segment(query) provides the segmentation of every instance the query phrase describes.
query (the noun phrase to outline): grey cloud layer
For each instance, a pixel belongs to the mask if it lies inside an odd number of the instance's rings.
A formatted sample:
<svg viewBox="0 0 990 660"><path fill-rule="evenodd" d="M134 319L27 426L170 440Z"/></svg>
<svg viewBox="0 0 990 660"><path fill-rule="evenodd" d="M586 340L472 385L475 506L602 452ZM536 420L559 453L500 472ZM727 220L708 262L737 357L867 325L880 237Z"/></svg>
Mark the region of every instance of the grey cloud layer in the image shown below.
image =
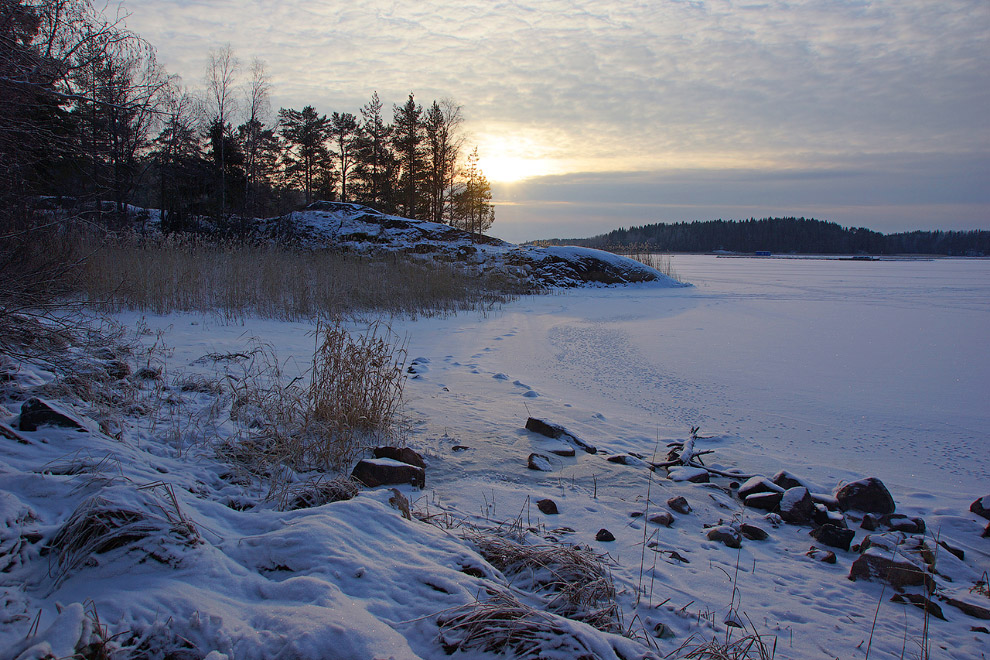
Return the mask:
<svg viewBox="0 0 990 660"><path fill-rule="evenodd" d="M355 112L376 89L386 103L401 102L410 90L422 101L449 96L464 105L471 130L542 135L555 157L583 162L588 169L744 166L823 168L836 159L851 163L862 154L987 154L990 150L990 7L985 0L769 0L765 2L594 0L391 0L345 1L129 0L130 25L159 48L165 64L198 87L209 47L229 41L245 61L256 55L268 61L274 85L274 104ZM897 159L877 162L895 176Z"/></svg>

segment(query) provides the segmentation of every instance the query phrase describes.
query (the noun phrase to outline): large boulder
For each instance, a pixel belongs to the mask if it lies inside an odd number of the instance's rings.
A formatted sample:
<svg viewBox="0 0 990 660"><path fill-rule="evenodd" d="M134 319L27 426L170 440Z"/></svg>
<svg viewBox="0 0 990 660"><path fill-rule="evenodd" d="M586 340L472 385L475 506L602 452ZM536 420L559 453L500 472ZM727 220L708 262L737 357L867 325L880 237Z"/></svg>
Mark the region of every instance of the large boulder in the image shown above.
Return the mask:
<svg viewBox="0 0 990 660"><path fill-rule="evenodd" d="M745 500L750 494L765 493L776 493L783 494L786 489L774 483L768 478L761 476L755 476L746 481L739 487L738 494L739 498Z"/></svg>
<svg viewBox="0 0 990 660"><path fill-rule="evenodd" d="M744 504L747 506L767 511L776 511L781 502L783 497L783 493L775 492L759 492L748 495L744 500Z"/></svg>
<svg viewBox="0 0 990 660"><path fill-rule="evenodd" d="M883 483L877 478L872 477L845 484L834 493L842 510L848 510L852 509L870 513L889 514L894 512L896 505L891 495Z"/></svg>

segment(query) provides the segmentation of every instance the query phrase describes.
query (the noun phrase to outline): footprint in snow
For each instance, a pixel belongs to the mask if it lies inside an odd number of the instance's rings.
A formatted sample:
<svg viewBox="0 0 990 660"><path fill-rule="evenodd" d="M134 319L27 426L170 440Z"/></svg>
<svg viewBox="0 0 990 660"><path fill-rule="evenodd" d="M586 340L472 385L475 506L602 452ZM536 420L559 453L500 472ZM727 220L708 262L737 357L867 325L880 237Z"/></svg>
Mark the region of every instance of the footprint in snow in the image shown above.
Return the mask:
<svg viewBox="0 0 990 660"><path fill-rule="evenodd" d="M522 396L528 398L535 398L540 396L537 392L532 390L527 390L529 391L524 392Z"/></svg>
<svg viewBox="0 0 990 660"><path fill-rule="evenodd" d="M506 374L502 373L497 373L492 376L493 379L500 380L508 380L509 378Z"/></svg>
<svg viewBox="0 0 990 660"><path fill-rule="evenodd" d="M529 390L533 389L532 388L518 380L517 380L513 382L513 385Z"/></svg>

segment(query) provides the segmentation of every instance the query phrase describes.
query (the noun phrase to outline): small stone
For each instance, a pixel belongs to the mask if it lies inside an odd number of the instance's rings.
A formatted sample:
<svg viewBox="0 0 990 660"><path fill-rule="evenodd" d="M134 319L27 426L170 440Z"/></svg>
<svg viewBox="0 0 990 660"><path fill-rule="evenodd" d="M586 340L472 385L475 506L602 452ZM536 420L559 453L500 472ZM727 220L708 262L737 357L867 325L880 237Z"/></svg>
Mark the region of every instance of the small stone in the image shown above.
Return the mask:
<svg viewBox="0 0 990 660"><path fill-rule="evenodd" d="M741 535L737 530L727 525L721 525L710 529L707 531L707 539L720 542L730 548L741 548Z"/></svg>
<svg viewBox="0 0 990 660"><path fill-rule="evenodd" d="M36 398L32 398L22 404L19 422L19 430L28 432L35 431L42 426L55 426L73 429L77 431L87 431L86 426L79 420L73 417L71 413L55 403Z"/></svg>
<svg viewBox="0 0 990 660"><path fill-rule="evenodd" d="M553 470L549 457L545 455L536 453L531 453L528 458L528 468L537 471L549 472Z"/></svg>
<svg viewBox="0 0 990 660"><path fill-rule="evenodd" d="M984 518L990 520L990 494L976 500L971 504L970 509L971 512Z"/></svg>
<svg viewBox="0 0 990 660"><path fill-rule="evenodd" d="M648 522L649 522L669 527L674 523L674 517L670 512L664 511L648 517Z"/></svg>
<svg viewBox="0 0 990 660"><path fill-rule="evenodd" d="M881 516L879 522L893 531L898 531L910 534L923 534L926 530L926 526L924 520L918 517L910 518L903 514L898 514L894 513Z"/></svg>
<svg viewBox="0 0 990 660"><path fill-rule="evenodd" d="M667 506L677 513L683 514L687 514L691 512L691 508L686 499L682 496L677 496L667 500Z"/></svg>
<svg viewBox="0 0 990 660"><path fill-rule="evenodd" d="M134 377L140 380L159 380L162 376L162 369L155 367L143 367L134 372Z"/></svg>
<svg viewBox="0 0 990 660"><path fill-rule="evenodd" d="M846 510L853 509L870 513L884 514L893 513L896 506L892 497L882 481L874 477L864 479L846 484L837 490L835 495L841 509Z"/></svg>
<svg viewBox="0 0 990 660"><path fill-rule="evenodd" d="M820 559L821 562L831 564L837 564L837 558L834 552L830 551L826 551Z"/></svg>
<svg viewBox="0 0 990 660"><path fill-rule="evenodd" d="M459 444L451 447L451 451L456 452L461 452L470 449L470 447L463 445L459 445Z"/></svg>
<svg viewBox="0 0 990 660"><path fill-rule="evenodd" d="M739 530L742 535L749 540L762 541L768 539L769 535L766 531L759 527L748 523L743 523L739 526Z"/></svg>
<svg viewBox="0 0 990 660"><path fill-rule="evenodd" d="M552 499L546 498L535 502L539 510L546 515L555 515L559 513L556 503Z"/></svg>
<svg viewBox="0 0 990 660"><path fill-rule="evenodd" d="M558 456L563 457L574 457L576 453L573 447L564 446L560 446L549 450L549 452Z"/></svg>
<svg viewBox="0 0 990 660"><path fill-rule="evenodd" d="M841 528L831 524L825 524L811 531L810 535L822 544L847 551L849 550L850 544L855 535L853 530Z"/></svg>
<svg viewBox="0 0 990 660"><path fill-rule="evenodd" d="M597 541L602 542L611 542L615 540L614 535L608 530L602 527L597 533L595 537Z"/></svg>
<svg viewBox="0 0 990 660"><path fill-rule="evenodd" d="M879 529L879 521L877 517L872 514L867 513L863 518L861 524L861 528L868 531L875 531Z"/></svg>
<svg viewBox="0 0 990 660"><path fill-rule="evenodd" d="M891 602L904 603L909 603L914 605L939 619L944 621L946 619L939 605L920 594L907 593L903 594L896 594L891 598Z"/></svg>
<svg viewBox="0 0 990 660"><path fill-rule="evenodd" d="M668 477L673 481L679 482L702 483L710 483L710 478L709 473L702 468L686 466L668 467Z"/></svg>
<svg viewBox="0 0 990 660"><path fill-rule="evenodd" d="M953 606L969 616L984 620L990 620L990 608L985 607L961 600L956 598L948 597L944 601Z"/></svg>
<svg viewBox="0 0 990 660"><path fill-rule="evenodd" d="M965 561L965 552L961 549L951 546L947 542L943 541L939 541L939 545L961 561Z"/></svg>

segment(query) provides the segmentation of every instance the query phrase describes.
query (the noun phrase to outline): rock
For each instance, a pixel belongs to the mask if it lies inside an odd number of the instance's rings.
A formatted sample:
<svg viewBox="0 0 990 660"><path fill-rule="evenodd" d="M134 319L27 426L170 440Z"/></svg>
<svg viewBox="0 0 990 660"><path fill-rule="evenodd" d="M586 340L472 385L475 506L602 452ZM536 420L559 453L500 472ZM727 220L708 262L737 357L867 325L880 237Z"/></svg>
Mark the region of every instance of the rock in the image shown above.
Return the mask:
<svg viewBox="0 0 990 660"><path fill-rule="evenodd" d="M730 548L741 548L741 537L740 532L728 525L719 525L708 530L707 535L707 539L720 542Z"/></svg>
<svg viewBox="0 0 990 660"><path fill-rule="evenodd" d="M861 528L868 531L875 531L879 529L879 519L872 514L867 513L863 518L861 524Z"/></svg>
<svg viewBox="0 0 990 660"><path fill-rule="evenodd" d="M779 471L772 479L772 483L784 490L796 487L805 487L811 490L808 484L789 472L785 471Z"/></svg>
<svg viewBox="0 0 990 660"><path fill-rule="evenodd" d="M773 492L763 492L751 494L744 499L744 504L750 507L768 511L775 511L778 507L783 497L783 493Z"/></svg>
<svg viewBox="0 0 990 660"><path fill-rule="evenodd" d="M106 361L103 365L108 377L114 380L120 380L127 377L131 374L131 366L126 362L119 359L113 359Z"/></svg>
<svg viewBox="0 0 990 660"><path fill-rule="evenodd" d="M682 496L677 496L667 500L667 506L674 511L681 514L687 514L691 512L691 508L686 499Z"/></svg>
<svg viewBox="0 0 990 660"><path fill-rule="evenodd" d="M426 465L421 455L410 448L406 447L378 447L373 450L373 454L375 458L388 458L425 469Z"/></svg>
<svg viewBox="0 0 990 660"><path fill-rule="evenodd" d="M899 533L894 532L866 536L860 545L861 556L855 560L850 571L849 579L880 579L899 589L909 586L924 586L930 590L934 589L934 580L928 571L934 562L934 556L923 540L916 537L905 537Z"/></svg>
<svg viewBox="0 0 990 660"><path fill-rule="evenodd" d="M837 562L837 558L834 552L830 551L826 551L820 559L821 563L836 564Z"/></svg>
<svg viewBox="0 0 990 660"><path fill-rule="evenodd" d="M375 459L363 459L357 464L352 472L352 476L367 486L372 488L382 485L388 485L411 484L421 489L425 488L425 472L423 468L387 458L377 458Z"/></svg>
<svg viewBox="0 0 990 660"><path fill-rule="evenodd" d="M896 505L888 490L880 480L874 477L864 479L846 484L836 491L835 496L842 511L853 509L870 513L885 514L894 513Z"/></svg>
<svg viewBox="0 0 990 660"><path fill-rule="evenodd" d="M807 488L803 487L797 487L786 490L783 495L779 507L779 512L782 519L787 523L800 525L809 523L815 510L814 503Z"/></svg>
<svg viewBox="0 0 990 660"><path fill-rule="evenodd" d="M546 515L557 515L559 512L556 503L552 499L547 498L536 501L536 504L539 510Z"/></svg>
<svg viewBox="0 0 990 660"><path fill-rule="evenodd" d="M986 607L982 606L955 598L947 597L943 601L960 610L964 613L972 617L984 620L990 620L990 610Z"/></svg>
<svg viewBox="0 0 990 660"><path fill-rule="evenodd" d="M528 417L525 428L530 431L555 439L562 439L573 444L587 452L592 454L597 453L597 449L593 446L583 441L560 425L536 418Z"/></svg>
<svg viewBox="0 0 990 660"><path fill-rule="evenodd" d="M739 531L744 537L750 540L761 541L766 540L770 535L760 527L747 523L742 523L739 527Z"/></svg>
<svg viewBox="0 0 990 660"><path fill-rule="evenodd" d="M843 528L847 527L845 520L845 516L841 513L836 511L830 511L825 505L815 502L814 506L815 508L812 518L814 524L819 525L830 524ZM814 500L814 493L812 497Z"/></svg>
<svg viewBox="0 0 990 660"><path fill-rule="evenodd" d="M549 472L553 470L549 457L545 455L536 453L531 453L528 458L528 468L532 470L547 472Z"/></svg>
<svg viewBox="0 0 990 660"><path fill-rule="evenodd" d="M947 542L943 541L939 541L939 545L951 554L961 561L965 561L965 552L961 549L951 546Z"/></svg>
<svg viewBox="0 0 990 660"><path fill-rule="evenodd" d="M986 519L990 520L990 494L974 501L970 507L970 511Z"/></svg>
<svg viewBox="0 0 990 660"><path fill-rule="evenodd" d="M825 524L809 532L811 536L821 543L830 547L838 548L848 552L850 544L855 535L853 530L841 528L831 524Z"/></svg>
<svg viewBox="0 0 990 660"><path fill-rule="evenodd" d="M19 425L20 431L35 431L42 426L55 426L72 429L82 432L89 430L83 422L78 419L70 412L56 403L34 397L22 404Z"/></svg>
<svg viewBox="0 0 990 660"><path fill-rule="evenodd" d="M572 447L561 445L561 446L553 448L546 450L553 454L562 457L574 457L576 453L574 447Z"/></svg>
<svg viewBox="0 0 990 660"><path fill-rule="evenodd" d="M765 477L761 476L754 476L745 482L739 487L738 496L744 501L750 494L765 493L776 493L783 494L785 489L777 485Z"/></svg>
<svg viewBox="0 0 990 660"><path fill-rule="evenodd" d="M648 522L649 522L669 527L674 523L674 517L670 512L664 511L648 517Z"/></svg>
<svg viewBox="0 0 990 660"><path fill-rule="evenodd" d="M455 452L459 452L468 450L471 448L468 446L463 445L457 444L459 445L454 445L451 447L451 451Z"/></svg>
<svg viewBox="0 0 990 660"><path fill-rule="evenodd" d="M849 578L855 580L861 578L871 580L875 578L886 582L899 589L909 586L922 586L933 583L929 575L915 563L900 557L891 558L891 557L868 550L854 561L851 568Z"/></svg>
<svg viewBox="0 0 990 660"><path fill-rule="evenodd" d="M605 458L609 462L629 466L636 466L643 465L644 461L636 457L629 454L616 454Z"/></svg>
<svg viewBox="0 0 990 660"><path fill-rule="evenodd" d="M988 523L988 524L981 535L981 538L990 538L990 523Z"/></svg>
<svg viewBox="0 0 990 660"><path fill-rule="evenodd" d="M887 527L893 531L898 531L910 534L923 534L926 530L926 526L924 520L918 517L910 518L903 514L897 514L895 513L882 515L879 520L880 524Z"/></svg>
<svg viewBox="0 0 990 660"><path fill-rule="evenodd" d="M939 619L944 621L946 619L939 605L920 594L907 593L903 594L896 594L891 598L891 602L904 603L910 603L929 613Z"/></svg>
<svg viewBox="0 0 990 660"><path fill-rule="evenodd" d="M157 380L162 378L162 372L161 368L153 367L146 367L139 368L134 374L134 378L141 380Z"/></svg>
<svg viewBox="0 0 990 660"><path fill-rule="evenodd" d="M708 472L702 468L686 466L677 466L668 468L668 478L677 482L706 483L710 483L710 477Z"/></svg>
<svg viewBox="0 0 990 660"><path fill-rule="evenodd" d="M614 535L608 530L602 527L597 533L595 537L597 541L602 542L611 542L615 540Z"/></svg>

